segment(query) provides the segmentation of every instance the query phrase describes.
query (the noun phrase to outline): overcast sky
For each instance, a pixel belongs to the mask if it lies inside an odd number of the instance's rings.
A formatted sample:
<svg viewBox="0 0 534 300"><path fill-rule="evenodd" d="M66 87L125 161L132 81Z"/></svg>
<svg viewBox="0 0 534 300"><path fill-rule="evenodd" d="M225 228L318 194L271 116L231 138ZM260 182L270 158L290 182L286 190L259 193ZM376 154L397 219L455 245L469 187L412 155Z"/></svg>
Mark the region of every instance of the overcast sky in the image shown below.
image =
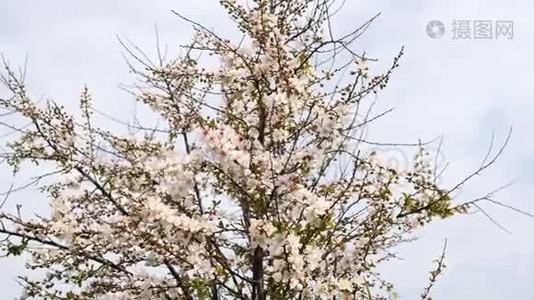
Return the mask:
<svg viewBox="0 0 534 300"><path fill-rule="evenodd" d="M534 59L531 55L534 51L534 5L531 1L463 0L438 1L362 1L350 0L336 19L337 29L346 30L362 23L379 12L383 13L356 45L358 50L380 59L376 66L389 65L393 57L403 44L406 48L406 54L387 88L378 99L380 108L393 107L395 111L369 130L369 138L378 141L416 142L418 138L429 139L444 135L443 159L451 163L443 181L449 184L478 167L487 150L490 137L494 132L497 143L503 141L509 128L513 127L512 139L501 159L487 172L462 191L461 200L469 199L512 181L513 185L496 196L497 200L533 212L534 142L532 132L534 128ZM233 28L215 0L135 1L118 0L80 1L49 1L5 0L0 11L0 51L15 65L21 65L28 56L28 89L37 97L46 96L75 108L82 85L87 84L95 98L97 108L127 120L134 110L133 100L116 86L131 82L116 36L127 37L150 54L155 50L155 24L159 29L161 39L172 50L189 38L190 28L169 12L174 9L205 24L219 33L232 32ZM437 299L534 299L534 220L501 208L486 206L488 212L511 233L506 233L480 214L462 216L434 224L418 233L419 240L398 250L403 259L385 268L384 275L396 284L400 299L416 299L423 288L434 258L439 255L444 239L448 240L447 262L449 267L434 291ZM494 27L498 21L513 21L514 38L454 40L452 29L454 20L489 20ZM11 299L21 292L14 280L22 270L22 261L2 259L0 263L0 299ZM424 31L429 20L440 20L445 25L445 34L439 39L430 39ZM28 206L47 206L30 194L27 198L14 200ZM4 175L0 187L6 189L12 179Z"/></svg>

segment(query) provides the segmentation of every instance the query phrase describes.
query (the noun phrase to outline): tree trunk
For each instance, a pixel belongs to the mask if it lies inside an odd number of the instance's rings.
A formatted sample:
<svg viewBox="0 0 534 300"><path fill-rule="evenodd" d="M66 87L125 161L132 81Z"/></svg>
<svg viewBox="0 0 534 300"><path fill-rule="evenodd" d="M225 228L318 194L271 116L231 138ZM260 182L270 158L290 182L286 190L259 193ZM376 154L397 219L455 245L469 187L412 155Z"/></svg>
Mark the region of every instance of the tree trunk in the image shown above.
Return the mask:
<svg viewBox="0 0 534 300"><path fill-rule="evenodd" d="M254 251L252 266L254 286L253 291L252 300L265 300L266 298L264 287L264 269L263 262L264 252L262 248L258 246Z"/></svg>

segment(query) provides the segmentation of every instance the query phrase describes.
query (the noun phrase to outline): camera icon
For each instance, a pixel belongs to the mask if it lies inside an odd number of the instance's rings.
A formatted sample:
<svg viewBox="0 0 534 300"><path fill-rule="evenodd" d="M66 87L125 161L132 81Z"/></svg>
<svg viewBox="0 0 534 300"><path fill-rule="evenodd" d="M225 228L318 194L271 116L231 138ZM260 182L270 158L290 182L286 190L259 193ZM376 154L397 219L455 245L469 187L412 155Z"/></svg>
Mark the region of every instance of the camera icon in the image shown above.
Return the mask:
<svg viewBox="0 0 534 300"><path fill-rule="evenodd" d="M433 39L438 39L442 38L445 32L445 27L443 23L439 20L433 20L428 22L426 28L426 32L429 37Z"/></svg>

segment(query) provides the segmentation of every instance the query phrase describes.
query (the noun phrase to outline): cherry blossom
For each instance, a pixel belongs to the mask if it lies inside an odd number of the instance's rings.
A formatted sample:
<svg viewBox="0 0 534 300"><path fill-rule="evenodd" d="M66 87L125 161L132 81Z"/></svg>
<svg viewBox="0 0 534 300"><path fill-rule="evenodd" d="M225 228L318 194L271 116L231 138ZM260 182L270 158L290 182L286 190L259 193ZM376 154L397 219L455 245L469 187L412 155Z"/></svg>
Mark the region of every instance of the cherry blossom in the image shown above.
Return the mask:
<svg viewBox="0 0 534 300"><path fill-rule="evenodd" d="M330 29L331 1L221 0L221 4L244 37L235 42L177 13L178 17L194 25L193 40L179 57L154 63L142 60L135 49L127 49L132 56L131 68L140 83L131 92L165 122L165 128L135 124L136 133L125 136L97 126L88 89L82 90L79 119L55 102L41 103L31 96L19 76L8 67L1 78L12 96L0 99L1 108L28 121L30 126L18 128L3 157L15 173L31 163L53 169L39 185L43 197L51 203L50 215L29 218L6 210L0 211L0 232L7 237L2 244L7 255L29 254L28 269L44 271L42 276L20 277L25 290L23 298L52 299L386 299L392 287L376 270L393 257L391 250L410 239L417 229L437 218L444 218L467 211L473 203L453 203L452 190L441 186L429 153L421 146L411 164L390 167L378 151L369 152L359 134L372 120L368 96L383 90L397 66L402 50L383 75L370 70L367 57L360 55L353 43L362 32L357 30L336 39Z"/></svg>

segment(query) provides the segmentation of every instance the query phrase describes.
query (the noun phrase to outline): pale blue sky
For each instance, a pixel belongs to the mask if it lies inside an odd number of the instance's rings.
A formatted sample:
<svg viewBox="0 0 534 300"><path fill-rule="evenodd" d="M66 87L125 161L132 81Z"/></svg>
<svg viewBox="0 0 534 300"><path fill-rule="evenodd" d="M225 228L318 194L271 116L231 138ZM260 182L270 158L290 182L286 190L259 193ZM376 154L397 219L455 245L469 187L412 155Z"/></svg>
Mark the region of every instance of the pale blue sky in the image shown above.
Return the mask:
<svg viewBox="0 0 534 300"><path fill-rule="evenodd" d="M531 132L534 127L534 59L532 55L534 48L534 5L531 1L463 0L437 1L362 1L350 0L337 19L338 27L343 30L360 24L378 12L383 13L356 46L387 65L402 45L406 45L406 53L389 86L379 98L380 108L394 107L395 111L370 130L370 137L377 141L415 142L418 138L429 139L444 134L444 158L451 163L443 181L450 183L477 167L485 153L492 132L501 141L511 125L514 129L512 140L504 155L484 176L477 178L460 195L466 199L487 192L500 185L514 180L515 184L498 195L497 200L534 212L531 196L534 188L534 143ZM230 32L230 24L215 0L135 1L118 0L80 1L49 1L5 0L0 11L0 50L14 65L23 63L28 55L28 86L33 95L50 97L74 107L84 83L89 86L100 110L127 119L133 111L133 100L117 87L118 83L127 83L133 81L122 58L116 35L126 36L151 54L155 48L154 26L158 25L161 37L171 50L189 38L190 28L169 12L174 8L222 33ZM457 217L452 220L437 223L419 233L420 240L399 250L404 260L392 264L383 273L395 282L401 299L416 299L423 287L433 260L439 253L444 239L448 239L447 259L449 267L434 291L437 299L534 299L534 220L500 208L488 207L488 211L512 232L508 235L479 214ZM513 20L515 35L513 40L451 40L450 26L454 19L471 20ZM20 291L13 279L22 269L22 262L2 259L0 263L0 299L11 299ZM434 19L442 20L448 29L441 40L432 40L425 35L426 22ZM34 206L31 192L21 203ZM0 188L8 188L9 178L4 175Z"/></svg>

